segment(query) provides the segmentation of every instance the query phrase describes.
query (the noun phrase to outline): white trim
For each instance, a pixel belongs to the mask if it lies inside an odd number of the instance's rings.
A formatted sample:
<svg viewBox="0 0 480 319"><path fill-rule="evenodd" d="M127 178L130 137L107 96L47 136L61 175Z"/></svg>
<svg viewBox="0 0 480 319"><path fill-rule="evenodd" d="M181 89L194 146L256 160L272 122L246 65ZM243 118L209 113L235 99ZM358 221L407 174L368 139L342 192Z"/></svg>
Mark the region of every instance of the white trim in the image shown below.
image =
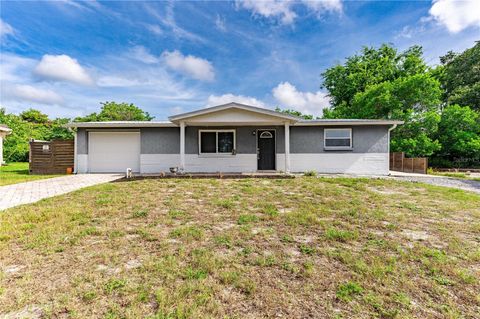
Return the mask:
<svg viewBox="0 0 480 319"><path fill-rule="evenodd" d="M72 173L76 174L77 172L78 163L77 154L77 131L75 131L74 138L74 172Z"/></svg>
<svg viewBox="0 0 480 319"><path fill-rule="evenodd" d="M180 114L169 117L169 120L173 122L174 121L183 120L197 116L216 112L228 109L234 109L234 108L267 115L275 117L282 119L287 119L296 122L300 120L299 117L276 111L267 109L234 102L216 106L215 106L194 111Z"/></svg>
<svg viewBox="0 0 480 319"><path fill-rule="evenodd" d="M271 132L267 131L263 131L259 136L259 138L263 138L267 139L269 138L273 138L273 134L272 136ZM267 134L266 134L265 133L269 133ZM264 136L264 134L266 135Z"/></svg>
<svg viewBox="0 0 480 319"><path fill-rule="evenodd" d="M359 119L321 119L317 120L302 120L291 125L298 126L356 126L361 125L365 126L384 125L394 125L403 124L403 121L389 120L381 120Z"/></svg>
<svg viewBox="0 0 480 319"><path fill-rule="evenodd" d="M329 129L324 129L324 150L352 150L353 148L352 128L327 128ZM327 138L327 132L330 131L340 131L342 130L348 130L349 132L350 146L327 146L326 143L327 140L338 139L347 139L345 138Z"/></svg>
<svg viewBox="0 0 480 319"><path fill-rule="evenodd" d="M181 121L183 122L180 122L180 171L184 171L185 169L185 122Z"/></svg>
<svg viewBox="0 0 480 319"><path fill-rule="evenodd" d="M285 172L288 173L290 172L290 126L288 122L285 122L285 129L284 127L285 133Z"/></svg>
<svg viewBox="0 0 480 319"><path fill-rule="evenodd" d="M235 156L236 152L236 129L199 129L198 132L198 154L199 156L208 157L230 157ZM201 148L201 133L203 133L204 132L211 132L209 133L215 132L216 134L216 144L215 148L216 152L214 153L209 152L207 153L202 153ZM232 153L226 152L219 152L218 149L218 133L220 133L221 132L232 132L233 134L233 140Z"/></svg>
<svg viewBox="0 0 480 319"><path fill-rule="evenodd" d="M147 127L177 127L179 126L169 121L106 121L104 122L72 122L65 125L66 127L73 128L77 128L75 127L82 128L133 128L138 127L136 128Z"/></svg>

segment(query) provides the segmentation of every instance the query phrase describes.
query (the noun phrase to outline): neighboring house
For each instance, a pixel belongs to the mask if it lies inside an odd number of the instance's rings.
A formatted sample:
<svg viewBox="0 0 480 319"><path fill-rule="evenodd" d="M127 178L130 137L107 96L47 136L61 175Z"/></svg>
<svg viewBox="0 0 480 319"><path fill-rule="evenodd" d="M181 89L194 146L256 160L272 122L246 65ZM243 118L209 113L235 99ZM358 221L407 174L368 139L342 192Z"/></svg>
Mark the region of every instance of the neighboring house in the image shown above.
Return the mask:
<svg viewBox="0 0 480 319"><path fill-rule="evenodd" d="M266 109L235 103L231 103L172 116L167 121L97 122L83 122L71 123L67 126L77 129L75 140L75 172L82 173L123 172L130 167L134 172L147 173L168 172L171 167L178 167L179 171L190 172L246 172L267 171L302 172L312 170L324 173L344 173L385 175L389 173L389 146L390 130L404 122L387 120L306 120L287 114Z"/></svg>
<svg viewBox="0 0 480 319"><path fill-rule="evenodd" d="M0 123L0 166L4 164L3 157L3 140L7 135L11 134L11 129L4 125L1 125Z"/></svg>

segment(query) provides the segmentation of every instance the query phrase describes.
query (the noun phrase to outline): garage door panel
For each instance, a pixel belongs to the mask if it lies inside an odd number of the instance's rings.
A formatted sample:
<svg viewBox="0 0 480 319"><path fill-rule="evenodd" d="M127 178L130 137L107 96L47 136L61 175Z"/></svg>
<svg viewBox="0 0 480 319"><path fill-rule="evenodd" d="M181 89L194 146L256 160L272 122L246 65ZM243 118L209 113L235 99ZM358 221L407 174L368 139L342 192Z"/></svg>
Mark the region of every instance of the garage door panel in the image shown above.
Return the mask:
<svg viewBox="0 0 480 319"><path fill-rule="evenodd" d="M135 173L140 171L140 132L89 132L89 172L125 172L126 168L131 168Z"/></svg>

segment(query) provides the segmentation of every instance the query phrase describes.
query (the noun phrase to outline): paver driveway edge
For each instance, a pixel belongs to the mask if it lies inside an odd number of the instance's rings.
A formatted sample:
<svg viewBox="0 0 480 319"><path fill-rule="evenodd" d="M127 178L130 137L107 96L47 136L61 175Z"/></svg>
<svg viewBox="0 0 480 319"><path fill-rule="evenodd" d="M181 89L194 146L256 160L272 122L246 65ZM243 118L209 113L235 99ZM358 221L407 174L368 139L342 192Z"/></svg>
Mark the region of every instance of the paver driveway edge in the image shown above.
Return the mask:
<svg viewBox="0 0 480 319"><path fill-rule="evenodd" d="M120 174L81 174L79 175L70 175L46 179L9 185L3 186L0 187L0 211L23 204L33 203L42 199L68 193L82 188L113 181L124 177Z"/></svg>

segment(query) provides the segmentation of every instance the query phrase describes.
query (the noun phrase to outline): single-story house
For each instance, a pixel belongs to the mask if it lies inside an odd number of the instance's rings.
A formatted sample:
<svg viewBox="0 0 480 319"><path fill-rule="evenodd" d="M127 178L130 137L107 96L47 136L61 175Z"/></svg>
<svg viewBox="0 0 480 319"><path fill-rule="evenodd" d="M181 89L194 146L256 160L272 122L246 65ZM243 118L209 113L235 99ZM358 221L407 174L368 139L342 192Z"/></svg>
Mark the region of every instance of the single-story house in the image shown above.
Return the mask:
<svg viewBox="0 0 480 319"><path fill-rule="evenodd" d="M3 157L3 140L7 135L11 134L11 129L4 125L0 124L0 166L4 164Z"/></svg>
<svg viewBox="0 0 480 319"><path fill-rule="evenodd" d="M75 122L67 125L72 128L76 128L75 141L75 173L125 172L127 168L139 173L154 173L169 172L171 167L176 167L181 172L254 172L261 171L294 172L316 171L323 173L342 173L387 175L389 171L389 149L390 131L403 122L389 120L329 119L307 120L277 111L236 103L226 104L171 116L168 121L123 121L101 122Z"/></svg>

